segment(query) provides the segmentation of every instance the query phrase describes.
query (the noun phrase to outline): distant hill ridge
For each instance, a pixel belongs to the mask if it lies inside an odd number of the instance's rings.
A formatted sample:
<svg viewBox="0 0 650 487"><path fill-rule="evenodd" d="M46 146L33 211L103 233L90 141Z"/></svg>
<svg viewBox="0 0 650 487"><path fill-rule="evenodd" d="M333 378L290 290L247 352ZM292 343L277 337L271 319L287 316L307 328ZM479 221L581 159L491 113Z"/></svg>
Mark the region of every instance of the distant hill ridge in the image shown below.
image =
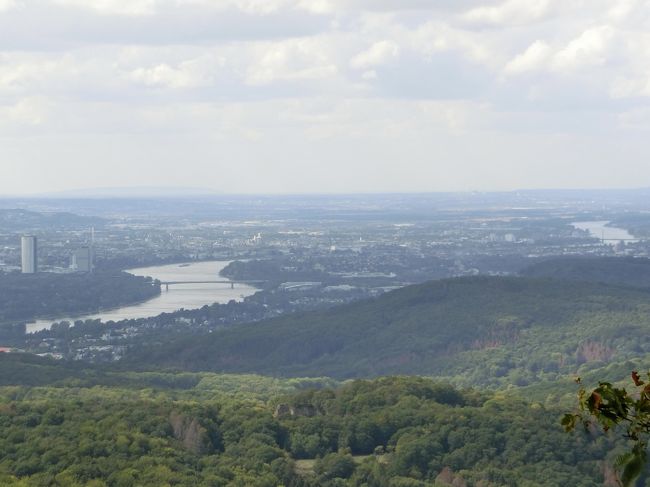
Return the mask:
<svg viewBox="0 0 650 487"><path fill-rule="evenodd" d="M106 220L96 217L82 216L66 212L38 212L22 209L5 208L0 208L0 230L5 231L35 230L40 232L44 229L75 229L94 226L101 226L105 224Z"/></svg>
<svg viewBox="0 0 650 487"><path fill-rule="evenodd" d="M645 288L650 288L650 259L630 257L560 257L539 262L523 270L521 274L526 277L541 277L577 281L586 281Z"/></svg>

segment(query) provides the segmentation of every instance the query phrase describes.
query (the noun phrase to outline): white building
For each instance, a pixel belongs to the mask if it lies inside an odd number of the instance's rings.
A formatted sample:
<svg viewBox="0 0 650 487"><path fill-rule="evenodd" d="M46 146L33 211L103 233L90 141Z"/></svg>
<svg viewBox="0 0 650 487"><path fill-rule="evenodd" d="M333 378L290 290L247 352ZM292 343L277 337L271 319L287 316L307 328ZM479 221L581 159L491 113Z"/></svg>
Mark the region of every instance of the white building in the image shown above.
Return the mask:
<svg viewBox="0 0 650 487"><path fill-rule="evenodd" d="M76 271L81 272L92 272L93 268L93 255L91 247L83 247L74 251L71 258L71 268Z"/></svg>

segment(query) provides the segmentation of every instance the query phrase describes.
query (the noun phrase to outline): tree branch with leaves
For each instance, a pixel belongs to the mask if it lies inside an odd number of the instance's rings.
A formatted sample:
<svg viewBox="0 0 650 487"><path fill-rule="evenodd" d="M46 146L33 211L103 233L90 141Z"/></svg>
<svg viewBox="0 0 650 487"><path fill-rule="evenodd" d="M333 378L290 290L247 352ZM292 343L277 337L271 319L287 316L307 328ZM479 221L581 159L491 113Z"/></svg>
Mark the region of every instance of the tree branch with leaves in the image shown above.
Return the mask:
<svg viewBox="0 0 650 487"><path fill-rule="evenodd" d="M579 378L575 381L580 385L578 396L579 402L579 412L565 414L562 420L562 424L567 432L574 431L580 424L587 432L598 426L605 432L624 428L623 436L633 443L630 451L618 457L615 462L615 466L621 487L628 487L633 486L635 481L639 478L647 462L647 447L650 436L650 373L648 373L648 382L642 380L638 372L634 371L631 375L635 387L629 391L624 388L618 388L608 382L600 382L597 388L590 391L586 389Z"/></svg>

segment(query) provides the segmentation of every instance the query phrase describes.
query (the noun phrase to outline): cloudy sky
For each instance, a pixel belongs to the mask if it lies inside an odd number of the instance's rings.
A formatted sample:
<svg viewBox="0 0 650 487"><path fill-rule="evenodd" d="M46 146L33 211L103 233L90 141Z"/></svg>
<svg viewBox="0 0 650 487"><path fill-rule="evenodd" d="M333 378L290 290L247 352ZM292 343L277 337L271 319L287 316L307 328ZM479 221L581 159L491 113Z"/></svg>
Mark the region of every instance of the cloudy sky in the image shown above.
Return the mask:
<svg viewBox="0 0 650 487"><path fill-rule="evenodd" d="M0 195L99 187L148 186L200 187L235 193L481 190L564 187L650 187L650 0L0 0Z"/></svg>

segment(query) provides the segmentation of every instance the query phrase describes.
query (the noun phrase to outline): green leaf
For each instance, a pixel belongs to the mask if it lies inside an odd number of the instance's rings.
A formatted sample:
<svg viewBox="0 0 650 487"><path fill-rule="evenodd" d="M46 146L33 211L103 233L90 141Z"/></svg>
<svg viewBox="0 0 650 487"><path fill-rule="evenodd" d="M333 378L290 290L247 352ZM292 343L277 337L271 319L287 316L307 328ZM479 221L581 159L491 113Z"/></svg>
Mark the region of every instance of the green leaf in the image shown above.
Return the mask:
<svg viewBox="0 0 650 487"><path fill-rule="evenodd" d="M644 459L636 455L632 455L631 459L625 466L623 470L621 477L621 482L624 487L628 487L633 486L635 481L640 475L643 469L645 463Z"/></svg>
<svg viewBox="0 0 650 487"><path fill-rule="evenodd" d="M580 418L578 415L570 414L569 413L564 415L561 421L561 423L567 433L574 430L577 422Z"/></svg>

